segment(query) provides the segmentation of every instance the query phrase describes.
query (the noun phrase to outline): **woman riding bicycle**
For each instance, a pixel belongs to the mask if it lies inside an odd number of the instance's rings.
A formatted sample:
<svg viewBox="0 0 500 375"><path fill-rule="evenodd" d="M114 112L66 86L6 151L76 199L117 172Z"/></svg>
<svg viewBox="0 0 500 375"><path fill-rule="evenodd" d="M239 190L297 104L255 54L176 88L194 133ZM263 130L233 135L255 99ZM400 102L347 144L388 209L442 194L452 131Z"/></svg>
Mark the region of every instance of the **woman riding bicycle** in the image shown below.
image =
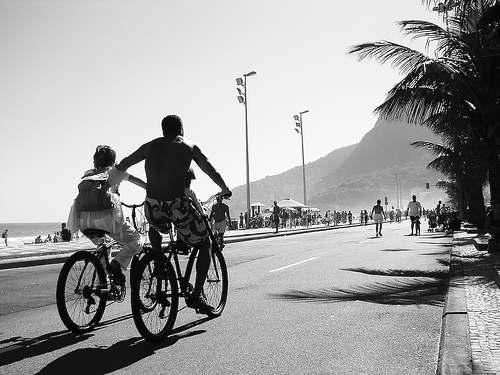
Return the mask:
<svg viewBox="0 0 500 375"><path fill-rule="evenodd" d="M97 147L93 157L94 168L85 172L79 185L79 193L71 209L68 221L68 226L71 231L81 230L85 234L86 230L93 229L105 231L107 235L122 245L121 250L110 263L108 271L116 284L125 285L125 278L122 269L127 269L133 256L140 251L142 245L141 236L130 223L125 220L122 210L118 190L120 184L124 179L146 189L146 183L138 178L119 170L115 167L116 153L111 147L105 145ZM100 237L88 235L89 239L97 245L100 241Z"/></svg>

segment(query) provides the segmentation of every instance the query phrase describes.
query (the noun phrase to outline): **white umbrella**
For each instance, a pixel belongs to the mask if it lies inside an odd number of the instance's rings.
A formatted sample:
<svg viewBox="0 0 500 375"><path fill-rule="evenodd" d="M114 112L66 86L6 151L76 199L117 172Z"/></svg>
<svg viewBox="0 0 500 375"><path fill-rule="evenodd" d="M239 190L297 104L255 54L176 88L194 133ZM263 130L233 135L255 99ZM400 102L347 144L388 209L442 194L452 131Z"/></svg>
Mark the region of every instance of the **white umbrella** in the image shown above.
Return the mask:
<svg viewBox="0 0 500 375"><path fill-rule="evenodd" d="M303 208L308 207L303 204L299 202L292 199L285 199L280 201L276 204L281 208L289 207L296 208Z"/></svg>
<svg viewBox="0 0 500 375"><path fill-rule="evenodd" d="M305 210L307 210L313 212L319 212L320 210L320 209L312 207L310 207Z"/></svg>

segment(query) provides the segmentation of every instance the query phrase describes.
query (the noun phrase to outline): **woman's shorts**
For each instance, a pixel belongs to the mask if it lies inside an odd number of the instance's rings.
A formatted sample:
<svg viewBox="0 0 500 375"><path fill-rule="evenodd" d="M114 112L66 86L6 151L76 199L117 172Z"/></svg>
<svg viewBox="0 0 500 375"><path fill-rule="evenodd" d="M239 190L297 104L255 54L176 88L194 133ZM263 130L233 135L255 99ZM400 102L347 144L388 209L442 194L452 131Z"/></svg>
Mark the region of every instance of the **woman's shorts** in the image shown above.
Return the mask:
<svg viewBox="0 0 500 375"><path fill-rule="evenodd" d="M191 204L188 197L182 196L170 201L164 201L147 197L145 201L145 216L151 226L162 233L168 233L172 224L176 227L179 239L191 245L195 245L205 241L208 237L208 229L201 215Z"/></svg>

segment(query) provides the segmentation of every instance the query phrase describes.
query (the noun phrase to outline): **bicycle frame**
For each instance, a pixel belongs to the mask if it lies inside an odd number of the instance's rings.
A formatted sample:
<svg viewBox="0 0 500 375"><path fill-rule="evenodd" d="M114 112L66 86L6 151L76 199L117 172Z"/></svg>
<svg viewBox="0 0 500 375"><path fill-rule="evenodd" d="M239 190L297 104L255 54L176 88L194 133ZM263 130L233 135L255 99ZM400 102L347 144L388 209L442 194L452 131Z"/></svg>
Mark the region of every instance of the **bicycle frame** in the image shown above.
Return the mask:
<svg viewBox="0 0 500 375"><path fill-rule="evenodd" d="M162 250L166 255L168 260L173 261L179 286L179 296L185 297L189 294L192 287L189 282L195 259L196 259L199 249L193 246L192 254L191 255L186 266L184 274L182 272L176 247L176 242L174 239L172 225L169 231L170 242L168 246L164 248L162 246ZM211 244L210 253L211 251L211 261L215 263L214 255L214 251L220 251L219 243L217 241L206 216L197 210L196 206L191 201L191 204L196 211L200 214L207 228ZM219 278L219 272L217 268L215 268L217 278Z"/></svg>

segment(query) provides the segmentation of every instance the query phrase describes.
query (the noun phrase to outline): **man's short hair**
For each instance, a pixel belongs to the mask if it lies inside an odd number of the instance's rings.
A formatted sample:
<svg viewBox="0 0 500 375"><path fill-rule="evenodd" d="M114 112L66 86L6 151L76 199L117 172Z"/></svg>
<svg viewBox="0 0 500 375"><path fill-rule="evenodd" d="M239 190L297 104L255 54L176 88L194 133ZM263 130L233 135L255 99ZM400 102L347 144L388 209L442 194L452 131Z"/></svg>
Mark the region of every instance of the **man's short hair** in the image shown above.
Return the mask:
<svg viewBox="0 0 500 375"><path fill-rule="evenodd" d="M183 135L183 126L182 121L179 116L175 115L169 115L164 118L163 119L161 125L164 136L174 136Z"/></svg>
<svg viewBox="0 0 500 375"><path fill-rule="evenodd" d="M380 204L381 202L381 200L379 198L377 201L377 204Z"/></svg>
<svg viewBox="0 0 500 375"><path fill-rule="evenodd" d="M412 199L416 200L416 195L414 195L413 194Z"/></svg>

